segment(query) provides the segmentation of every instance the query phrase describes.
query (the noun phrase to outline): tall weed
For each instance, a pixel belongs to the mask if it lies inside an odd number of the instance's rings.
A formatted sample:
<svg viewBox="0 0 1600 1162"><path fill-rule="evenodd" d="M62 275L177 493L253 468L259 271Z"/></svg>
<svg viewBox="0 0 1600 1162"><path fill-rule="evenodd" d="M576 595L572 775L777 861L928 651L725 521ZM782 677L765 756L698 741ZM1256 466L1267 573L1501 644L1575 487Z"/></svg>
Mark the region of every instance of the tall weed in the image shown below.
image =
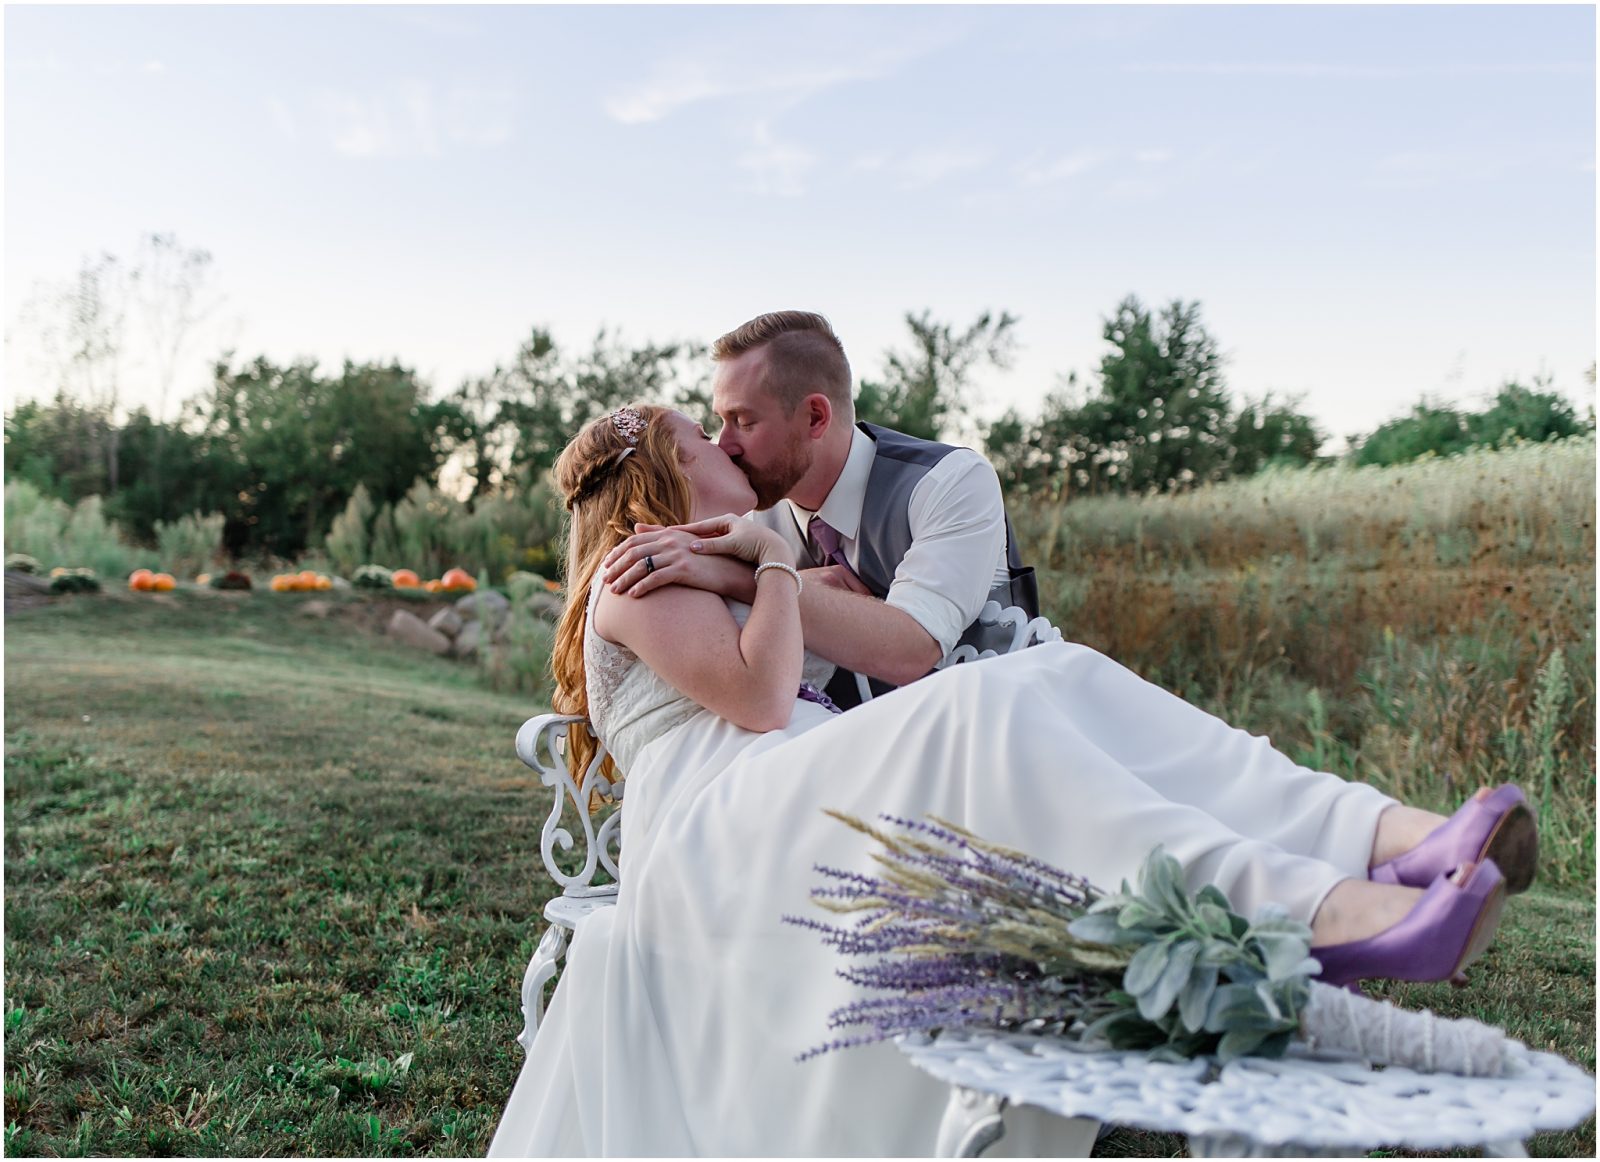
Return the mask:
<svg viewBox="0 0 1600 1162"><path fill-rule="evenodd" d="M1042 607L1068 638L1096 647L1144 676L1245 729L1265 734L1299 762L1374 782L1399 798L1450 810L1481 784L1515 780L1539 801L1548 879L1561 884L1593 881L1595 733L1594 436L1551 444L1481 451L1399 467L1277 470L1176 496L1043 503L1012 511L1025 559L1039 568Z"/></svg>
<svg viewBox="0 0 1600 1162"><path fill-rule="evenodd" d="M390 568L409 567L425 577L437 577L450 567L460 567L475 575L486 575L495 583L503 583L519 569L553 573L558 559L553 547L562 527L562 509L553 489L545 482L508 489L463 502L419 479L399 502L376 509L364 489L358 489L332 527L324 549L341 573L348 575L361 564L376 563Z"/></svg>
<svg viewBox="0 0 1600 1162"><path fill-rule="evenodd" d="M155 529L160 557L164 569L180 575L192 575L200 572L220 560L224 550L222 538L225 516L219 513L203 514L196 512L179 517L173 522L155 521Z"/></svg>
<svg viewBox="0 0 1600 1162"><path fill-rule="evenodd" d="M33 556L45 567L91 568L104 578L120 578L140 567L158 568L161 560L155 551L134 546L124 540L119 525L106 517L100 496L88 496L73 506L44 495L29 482L14 477L5 482L5 547L7 554L18 552Z"/></svg>

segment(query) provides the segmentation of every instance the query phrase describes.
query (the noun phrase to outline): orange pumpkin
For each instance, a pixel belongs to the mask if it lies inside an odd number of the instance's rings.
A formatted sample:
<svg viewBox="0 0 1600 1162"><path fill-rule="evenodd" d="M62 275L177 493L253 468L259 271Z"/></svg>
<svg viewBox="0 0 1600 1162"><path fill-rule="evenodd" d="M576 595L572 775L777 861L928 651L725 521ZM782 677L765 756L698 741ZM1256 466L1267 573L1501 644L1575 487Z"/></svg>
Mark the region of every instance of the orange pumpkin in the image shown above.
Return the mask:
<svg viewBox="0 0 1600 1162"><path fill-rule="evenodd" d="M399 569L394 571L391 577L392 585L397 588L415 588L420 586L421 582L419 577L414 571L407 569Z"/></svg>
<svg viewBox="0 0 1600 1162"><path fill-rule="evenodd" d="M289 592L293 590L293 578L283 574L278 574L273 577L270 584L271 590L275 592Z"/></svg>
<svg viewBox="0 0 1600 1162"><path fill-rule="evenodd" d="M476 590L476 580L463 569L456 567L449 570L444 574L441 580L442 587L447 590L461 589Z"/></svg>
<svg viewBox="0 0 1600 1162"><path fill-rule="evenodd" d="M176 585L175 579L171 574L165 573L155 574L151 583L150 588L156 591L164 592L173 590Z"/></svg>
<svg viewBox="0 0 1600 1162"><path fill-rule="evenodd" d="M130 590L137 591L148 591L152 589L155 576L152 570L145 568L135 570L130 576L128 582Z"/></svg>
<svg viewBox="0 0 1600 1162"><path fill-rule="evenodd" d="M425 582L423 588L430 593L438 593L442 591L444 587L441 581L437 579L433 579Z"/></svg>
<svg viewBox="0 0 1600 1162"><path fill-rule="evenodd" d="M318 574L316 578L314 588L319 591L331 590L332 586L331 578L325 575Z"/></svg>

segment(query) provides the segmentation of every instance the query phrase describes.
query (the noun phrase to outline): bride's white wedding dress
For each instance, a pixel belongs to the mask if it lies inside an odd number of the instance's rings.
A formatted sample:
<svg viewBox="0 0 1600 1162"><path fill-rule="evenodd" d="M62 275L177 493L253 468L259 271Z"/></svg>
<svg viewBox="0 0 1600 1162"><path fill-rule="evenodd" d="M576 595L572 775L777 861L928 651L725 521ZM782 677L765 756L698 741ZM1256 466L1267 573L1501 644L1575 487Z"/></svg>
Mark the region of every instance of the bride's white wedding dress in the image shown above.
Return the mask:
<svg viewBox="0 0 1600 1162"><path fill-rule="evenodd" d="M787 729L763 735L744 730L689 701L626 651L589 629L585 644L592 723L628 778L622 842L624 877L616 905L585 919L491 1146L494 1156L695 1155L930 1155L948 1091L884 1044L830 1052L797 1064L795 1056L832 1038L827 1014L861 994L834 974L840 959L812 933L781 922L784 915L821 916L808 899L817 864L871 871L870 842L822 813L938 815L1115 889L1159 842L1178 858L1192 887L1215 882L1244 914L1274 900L1305 921L1340 877L1365 877L1378 814L1393 801L1371 788L1297 766L1263 740L1230 728L1085 647L1057 642L939 672L839 716L799 698ZM1094 1123L1068 1122L1011 1110L998 1153L1088 1154ZM820 686L829 665L808 657L805 678ZM729 603L741 623L749 608Z"/></svg>

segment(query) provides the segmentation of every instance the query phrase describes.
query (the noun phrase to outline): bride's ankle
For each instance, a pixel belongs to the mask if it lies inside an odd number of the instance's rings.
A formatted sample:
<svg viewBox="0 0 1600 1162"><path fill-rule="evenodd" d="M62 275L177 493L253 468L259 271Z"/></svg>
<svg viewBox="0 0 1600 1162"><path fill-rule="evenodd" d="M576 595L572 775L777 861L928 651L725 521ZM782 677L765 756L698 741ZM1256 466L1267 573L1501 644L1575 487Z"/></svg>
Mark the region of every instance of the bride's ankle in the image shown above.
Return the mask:
<svg viewBox="0 0 1600 1162"><path fill-rule="evenodd" d="M1313 949L1367 939L1397 924L1409 913L1423 893L1421 889L1395 886L1351 878L1340 881L1326 896L1311 920Z"/></svg>
<svg viewBox="0 0 1600 1162"><path fill-rule="evenodd" d="M1381 813L1375 831L1368 868L1376 867L1410 851L1447 820L1447 816L1402 804L1393 804Z"/></svg>

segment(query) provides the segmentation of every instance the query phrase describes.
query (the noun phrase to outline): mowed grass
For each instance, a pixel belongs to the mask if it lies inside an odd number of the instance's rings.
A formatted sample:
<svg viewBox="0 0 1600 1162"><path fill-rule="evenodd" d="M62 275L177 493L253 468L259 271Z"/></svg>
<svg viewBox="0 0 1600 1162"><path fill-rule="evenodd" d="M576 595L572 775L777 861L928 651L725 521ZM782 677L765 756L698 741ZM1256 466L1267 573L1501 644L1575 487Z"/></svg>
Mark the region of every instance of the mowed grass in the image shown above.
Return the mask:
<svg viewBox="0 0 1600 1162"><path fill-rule="evenodd" d="M386 639L292 613L299 601L260 594L236 603L185 594L161 604L116 594L17 613L6 621L6 1154L295 1155L482 1154L521 1060L518 990L547 892L537 854L537 784L511 751L516 727L536 706L479 688L470 668L405 650Z"/></svg>
<svg viewBox="0 0 1600 1162"><path fill-rule="evenodd" d="M303 617L303 600L259 594L241 600L181 593L157 599L114 593L21 611L6 619L6 1153L12 1155L482 1155L521 1061L519 984L549 891L536 851L544 794L510 750L517 725L538 707L479 687L472 669L414 653L343 622ZM1594 1068L1593 893L1539 888L1513 903L1500 938L1463 992L1435 985L1393 990L1404 1002L1502 1023L1518 1038ZM1535 1154L1593 1156L1594 1123L1533 1140ZM1101 1144L1102 1154L1171 1154L1176 1138L1120 1131Z"/></svg>

